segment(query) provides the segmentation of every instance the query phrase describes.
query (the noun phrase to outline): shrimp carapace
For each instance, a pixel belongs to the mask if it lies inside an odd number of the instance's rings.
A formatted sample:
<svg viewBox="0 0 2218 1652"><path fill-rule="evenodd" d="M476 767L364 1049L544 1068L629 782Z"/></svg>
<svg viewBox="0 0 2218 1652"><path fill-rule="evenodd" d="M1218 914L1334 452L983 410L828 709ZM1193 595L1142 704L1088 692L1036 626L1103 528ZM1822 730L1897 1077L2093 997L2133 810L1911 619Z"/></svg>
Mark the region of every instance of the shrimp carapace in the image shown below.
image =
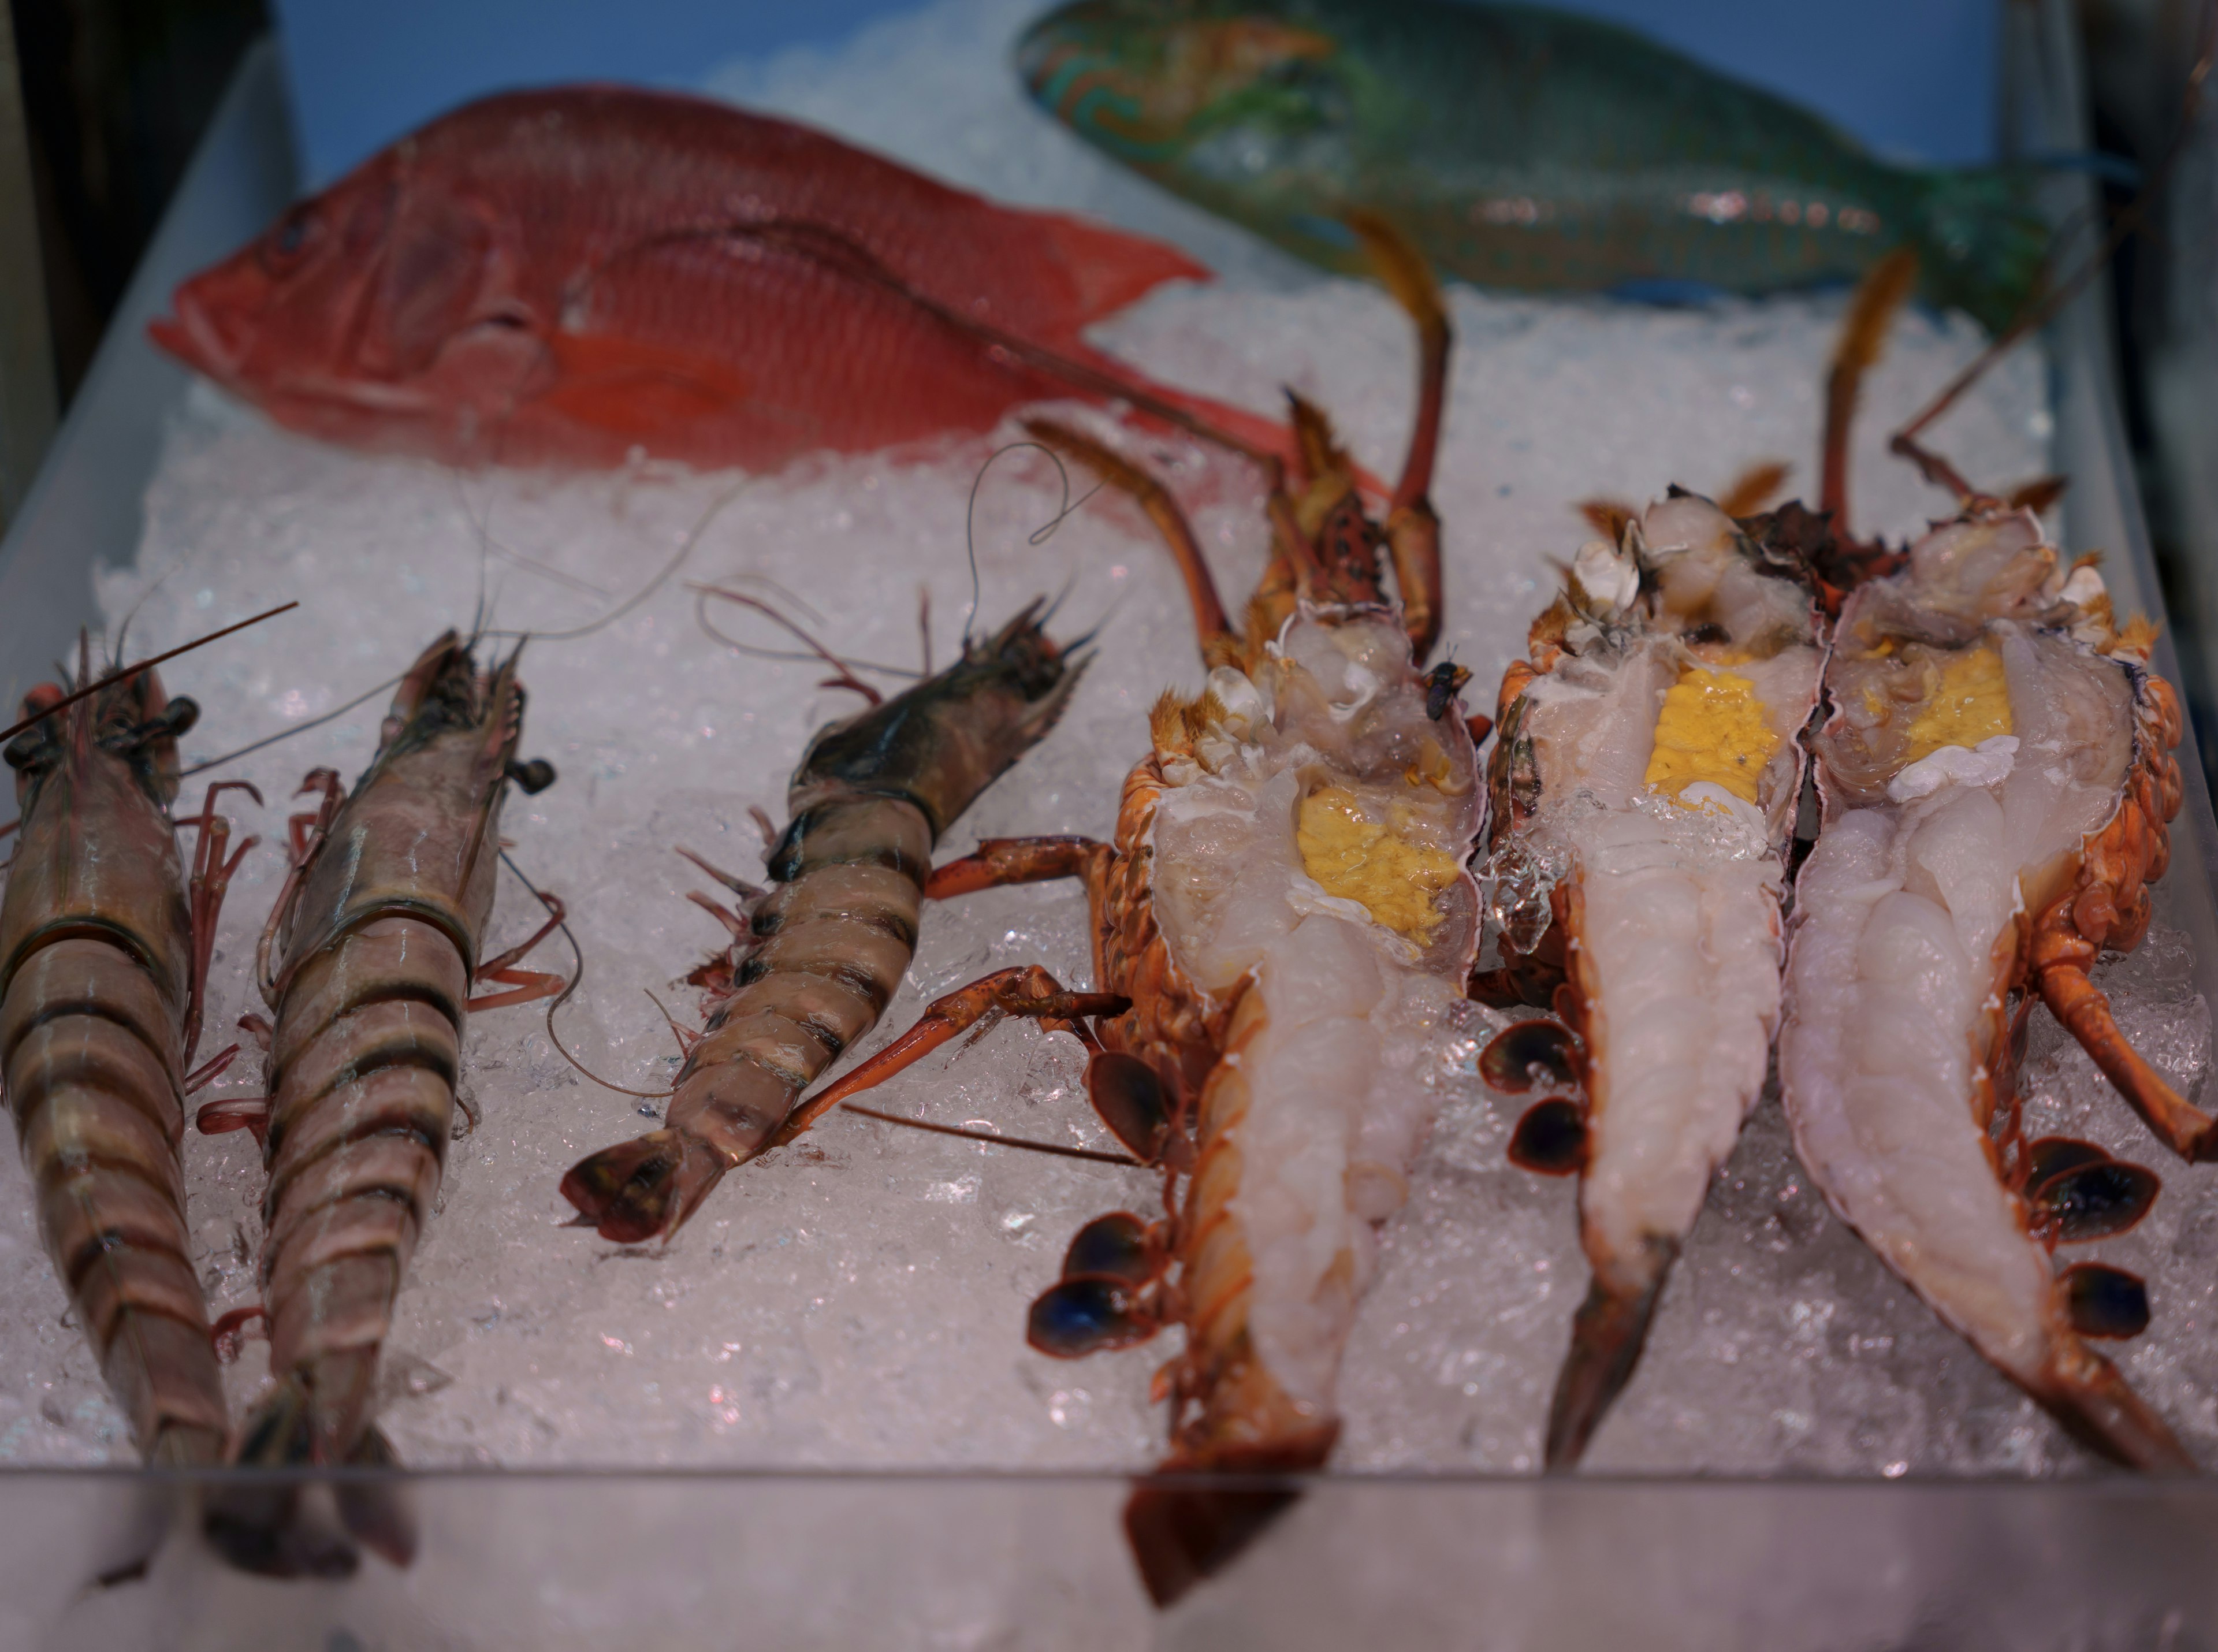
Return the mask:
<svg viewBox="0 0 2218 1652"><path fill-rule="evenodd" d="M220 1461L228 1419L187 1220L181 1154L185 1096L232 1053L192 1072L208 963L224 888L253 839L227 855L229 822L215 812L216 786L198 816L174 820L170 808L180 788L177 741L199 715L191 699L167 697L155 671L143 669L65 707L65 690L43 684L26 698L25 716L52 712L7 744L22 821L0 909L0 1063L25 1165L35 1189L40 1232L138 1449L154 1464L191 1467ZM180 825L199 828L189 869L177 839Z"/></svg>
<svg viewBox="0 0 2218 1652"><path fill-rule="evenodd" d="M1843 608L1826 675L1829 717L1812 743L1823 812L1820 834L1798 877L1778 1073L1802 1162L1836 1210L1954 1328L2085 1445L2144 1469L2192 1466L2166 1426L2083 1339L2082 1324L2112 1327L2133 1317L2116 1280L2051 1267L2054 1245L2116 1229L2114 1217L2083 1216L2097 1201L2130 1219L2154 1192L2153 1179L2077 1142L2023 1142L2010 1088L2012 1036L2037 993L2159 1135L2185 1157L2209 1156L2215 1129L2127 1044L2087 974L2099 951L2136 946L2150 922L2149 883L2165 870L2168 821L2180 807L2179 709L2172 688L2147 668L2153 628L2138 620L2120 628L2091 558L2066 567L2030 513L1979 499L1912 546L1902 571L1855 591Z"/></svg>
<svg viewBox="0 0 2218 1652"><path fill-rule="evenodd" d="M873 1085L993 1014L1030 1016L1087 1045L1088 1097L1118 1139L1165 1174L1165 1212L1153 1223L1122 1211L1087 1224L1028 1317L1032 1347L1062 1358L1131 1344L1178 1324L1186 1344L1157 1379L1171 1402L1171 1452L1127 1503L1125 1529L1149 1593L1166 1605L1232 1560L1296 1494L1276 1478L1323 1465L1340 1431L1333 1398L1341 1352L1376 1264L1378 1228L1400 1207L1437 1099L1427 1076L1448 1011L1461 996L1478 934L1477 888L1465 869L1485 805L1457 667L1420 668L1438 623L1438 530L1427 497L1449 338L1426 271L1376 226L1362 226L1418 324L1423 354L1413 446L1385 523L1372 520L1322 412L1296 401L1302 464L1269 495L1273 557L1237 628L1228 616L1177 502L1139 467L1064 428L1034 424L1034 431L1137 498L1162 531L1188 583L1208 675L1200 695L1165 694L1150 715L1151 750L1127 776L1112 843L1071 838L995 840L935 873L925 893L939 899L1005 883L1081 878L1093 918L1095 993L1070 993L1039 967L1006 969L941 999L887 1049L811 1100L821 1107ZM1385 556L1403 600L1385 599ZM1267 1476L1254 1488L1221 1483L1227 1475Z"/></svg>
<svg viewBox="0 0 2218 1652"><path fill-rule="evenodd" d="M1634 1369L1667 1274L1765 1080L1780 1000L1781 905L1804 771L1800 736L1816 704L1822 653L1816 592L1801 556L1772 541L1770 518L1737 523L1705 498L1677 492L1624 523L1620 544L1592 541L1577 556L1564 592L1533 627L1529 655L1504 676L1491 773L1489 952L1478 994L1561 1006L1578 1038L1577 1057L1540 1022L1511 1028L1482 1064L1495 1087L1523 1094L1539 1074L1585 1087L1583 1111L1561 1098L1534 1104L1510 1144L1513 1160L1545 1173L1579 1172L1582 1241L1594 1274L1552 1402L1545 1457L1552 1467L1574 1465Z"/></svg>
<svg viewBox="0 0 2218 1652"><path fill-rule="evenodd" d="M494 900L501 807L512 778L536 789L553 778L546 765L517 763L524 702L515 656L482 671L469 644L450 631L422 653L397 690L373 762L350 793L328 770L308 777L321 806L294 821L299 855L263 936L257 971L273 1013L266 1111L257 1116L230 1102L203 1111L202 1129L256 1128L267 1171L262 1276L273 1382L242 1426L232 1457L243 1465L387 1465L394 1457L374 1421L379 1362L408 1261L437 1197L452 1127L467 1013L551 993L563 981L515 968L526 946L486 960L480 950ZM296 1488L240 1487L210 1498L208 1534L234 1562L255 1570L345 1572L356 1555L295 1517ZM340 1489L339 1513L350 1534L405 1565L414 1542L406 1511L373 1482ZM499 982L506 989L473 999L475 981Z"/></svg>
<svg viewBox="0 0 2218 1652"><path fill-rule="evenodd" d="M807 1125L793 1103L836 1055L870 1030L895 993L913 954L932 845L978 795L1054 727L1082 670L1044 634L1037 603L944 671L884 703L827 727L815 736L790 783L788 826L768 854L769 891L728 881L747 905L728 952L702 978L713 994L706 1030L689 1047L662 1129L586 1157L565 1174L561 1191L604 1237L628 1243L675 1233L724 1174Z"/></svg>

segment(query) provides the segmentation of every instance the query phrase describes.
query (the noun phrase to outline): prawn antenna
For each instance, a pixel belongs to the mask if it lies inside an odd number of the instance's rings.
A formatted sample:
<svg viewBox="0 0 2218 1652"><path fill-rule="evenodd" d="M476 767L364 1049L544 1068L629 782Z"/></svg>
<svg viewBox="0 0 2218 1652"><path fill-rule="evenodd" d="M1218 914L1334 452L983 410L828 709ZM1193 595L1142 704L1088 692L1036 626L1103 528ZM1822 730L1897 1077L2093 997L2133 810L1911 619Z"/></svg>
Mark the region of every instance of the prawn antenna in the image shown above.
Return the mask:
<svg viewBox="0 0 2218 1652"><path fill-rule="evenodd" d="M210 770L227 765L236 760L336 720L399 685L405 678L405 673L386 680L328 712L220 756L181 770L180 779L189 778Z"/></svg>
<svg viewBox="0 0 2218 1652"><path fill-rule="evenodd" d="M988 473L1001 457L1013 451L1030 449L1045 455L1057 469L1061 496L1057 509L1047 521L1027 535L1026 544L1036 548L1044 544L1069 517L1090 501L1107 483L1100 482L1075 499L1072 499L1070 474L1061 455L1042 441L1026 440L1007 443L989 455L975 476L966 506L966 553L970 579L970 599L961 636L962 649L967 656L981 600L981 584L976 542L975 517L976 502Z"/></svg>
<svg viewBox="0 0 2218 1652"><path fill-rule="evenodd" d="M759 658L782 659L815 659L832 667L837 675L820 686L844 688L861 695L873 706L883 703L883 695L854 674L859 669L912 679L918 674L906 668L842 658L833 653L799 624L762 599L716 585L694 585L687 587L697 593L697 619L704 633L736 652ZM707 603L714 596L760 613L801 642L807 652L772 649L741 641L717 629L708 619Z"/></svg>
<svg viewBox="0 0 2218 1652"><path fill-rule="evenodd" d="M927 1132L1060 1156L1133 1168L1150 1168L1130 1155L1001 1135L997 1133L906 1117L851 1102L842 1102L844 1110L885 1123Z"/></svg>
<svg viewBox="0 0 2218 1652"><path fill-rule="evenodd" d="M555 924L573 953L576 968L561 993L549 1001L546 1014L546 1025L550 1043L569 1065L593 1084L615 1092L647 1100L666 1100L675 1093L674 1089L650 1092L629 1087L602 1078L573 1054L562 1042L554 1024L555 1015L581 986L585 969L582 949L558 906L549 904L549 910L556 913ZM507 850L500 851L500 860L534 897L547 904L550 900L523 872Z"/></svg>
<svg viewBox="0 0 2218 1652"><path fill-rule="evenodd" d="M157 665L291 610L300 605L295 599L134 664L115 670L59 698L32 715L0 731L0 745L66 708ZM81 662L89 657L81 644ZM83 676L89 676L89 664L84 665Z"/></svg>
<svg viewBox="0 0 2218 1652"><path fill-rule="evenodd" d="M743 477L716 497L682 539L677 549L646 585L599 618L566 630L536 632L542 639L552 641L573 640L604 628L638 607L675 575L723 510L746 489L751 479ZM524 634L511 632L488 632L486 635L511 636Z"/></svg>

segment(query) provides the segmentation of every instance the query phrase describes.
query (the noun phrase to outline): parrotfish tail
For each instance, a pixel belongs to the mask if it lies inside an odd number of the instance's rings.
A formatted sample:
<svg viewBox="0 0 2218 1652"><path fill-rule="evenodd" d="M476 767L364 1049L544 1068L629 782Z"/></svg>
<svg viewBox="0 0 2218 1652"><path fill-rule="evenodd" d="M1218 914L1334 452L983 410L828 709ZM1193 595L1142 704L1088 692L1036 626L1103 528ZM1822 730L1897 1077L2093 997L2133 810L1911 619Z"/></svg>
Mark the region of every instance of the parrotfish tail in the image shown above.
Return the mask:
<svg viewBox="0 0 2218 1652"><path fill-rule="evenodd" d="M1302 1494L1299 1484L1274 1477L1321 1468L1336 1436L1336 1427L1319 1430L1317 1439L1290 1449L1281 1445L1214 1451L1205 1464L1173 1459L1157 1476L1138 1484L1127 1501L1124 1517L1127 1537L1144 1585L1157 1608L1169 1607L1200 1582L1218 1574L1255 1541ZM1198 1482L1186 1482L1180 1469L1202 1471Z"/></svg>
<svg viewBox="0 0 2218 1652"><path fill-rule="evenodd" d="M599 1151L573 1165L560 1184L562 1194L603 1238L619 1243L637 1243L674 1234L722 1178L728 1166L725 1156L700 1138L673 1129L661 1129Z"/></svg>
<svg viewBox="0 0 2218 1652"><path fill-rule="evenodd" d="M1678 1245L1675 1241L1650 1240L1633 1278L1607 1282L1598 1275L1575 1317L1571 1346L1560 1370L1552 1405L1545 1451L1545 1465L1551 1469L1575 1467L1636 1368Z"/></svg>
<svg viewBox="0 0 2218 1652"><path fill-rule="evenodd" d="M417 1527L406 1489L392 1476L399 1458L375 1424L363 1426L342 1465L351 1472L331 1485L337 1524L319 1507L319 1489L290 1478L260 1478L328 1460L319 1455L319 1408L307 1377L294 1371L278 1382L250 1416L240 1439L235 1466L247 1472L208 1492L202 1518L207 1538L229 1562L243 1570L274 1576L346 1577L358 1568L360 1544L404 1568L412 1562L417 1547Z"/></svg>
<svg viewBox="0 0 2218 1652"><path fill-rule="evenodd" d="M1944 172L1932 176L1920 205L1919 249L1927 295L1938 303L1963 308L1994 335L2000 335L2027 311L2042 286L2051 235L2048 221L2033 206L2033 175L2020 169Z"/></svg>
<svg viewBox="0 0 2218 1652"><path fill-rule="evenodd" d="M2139 1397L2110 1361L2081 1345L2058 1362L2069 1368L2052 1370L2040 1383L2026 1384L2029 1391L2076 1440L2097 1454L2124 1467L2154 1474L2192 1474L2198 1466L2164 1420Z"/></svg>

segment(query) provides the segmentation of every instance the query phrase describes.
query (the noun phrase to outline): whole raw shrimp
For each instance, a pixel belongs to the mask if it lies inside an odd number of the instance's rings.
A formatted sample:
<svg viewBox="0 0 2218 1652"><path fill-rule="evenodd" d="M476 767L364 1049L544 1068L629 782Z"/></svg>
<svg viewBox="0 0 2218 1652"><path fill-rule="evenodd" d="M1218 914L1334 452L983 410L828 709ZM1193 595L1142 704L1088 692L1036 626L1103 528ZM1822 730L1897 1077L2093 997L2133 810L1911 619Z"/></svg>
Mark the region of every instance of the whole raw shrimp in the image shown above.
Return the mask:
<svg viewBox="0 0 2218 1652"><path fill-rule="evenodd" d="M536 792L554 781L550 765L516 761L524 703L515 656L481 671L468 642L449 631L420 655L397 690L374 760L350 794L329 770L308 777L322 807L295 822L298 857L263 937L257 972L273 1014L267 1102L226 1100L201 1110L201 1129L255 1129L268 1171L261 1268L273 1381L244 1425L232 1455L242 1465L390 1464L393 1454L374 1420L378 1364L407 1263L437 1195L453 1123L463 1023L468 1012L548 995L564 983L513 966L561 917L559 902L538 936L493 960L479 956L498 873L499 810L511 781ZM295 1519L294 1488L240 1488L210 1499L209 1534L236 1563L271 1572L351 1570L356 1553ZM339 1488L339 1512L350 1533L405 1565L414 1536L403 1509L368 1484ZM472 998L474 981L504 982L505 990Z"/></svg>
<svg viewBox="0 0 2218 1652"><path fill-rule="evenodd" d="M216 785L198 815L177 820L170 811L179 786L177 739L200 715L193 700L169 697L152 669L94 684L84 649L78 678L92 692L68 705L65 688L42 684L26 698L24 714L41 719L8 745L22 823L0 908L0 1041L8 1100L37 1197L40 1234L139 1451L153 1464L187 1467L220 1461L227 1426L226 1402L187 1224L181 1150L186 1094L228 1061L231 1050L192 1073L216 919L228 880L254 840L226 857L230 824L215 811ZM189 873L177 843L179 826L200 830Z"/></svg>
<svg viewBox="0 0 2218 1652"><path fill-rule="evenodd" d="M746 915L724 913L733 945L702 977L713 994L706 1029L691 1036L663 1128L589 1155L565 1174L561 1191L604 1237L629 1243L675 1232L728 1172L803 1129L822 1109L796 1111L796 1099L839 1054L871 1029L898 988L914 950L933 844L980 793L1054 727L1083 669L1044 634L1037 603L945 670L889 700L821 729L804 754L789 791L790 822L768 854L769 891L716 873L743 900Z"/></svg>

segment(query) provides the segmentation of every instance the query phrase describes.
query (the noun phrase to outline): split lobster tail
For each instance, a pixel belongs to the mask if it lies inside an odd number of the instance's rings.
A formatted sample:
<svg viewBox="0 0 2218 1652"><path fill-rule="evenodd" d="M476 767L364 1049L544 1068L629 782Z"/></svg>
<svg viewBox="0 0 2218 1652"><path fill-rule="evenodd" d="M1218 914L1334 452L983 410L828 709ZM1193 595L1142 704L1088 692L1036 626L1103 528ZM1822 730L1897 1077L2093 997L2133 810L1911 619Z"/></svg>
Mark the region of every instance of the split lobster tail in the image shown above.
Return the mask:
<svg viewBox="0 0 2218 1652"><path fill-rule="evenodd" d="M1138 1570L1155 1605L1166 1608L1232 1562L1300 1498L1302 1488L1292 1476L1321 1469L1338 1437L1337 1423L1326 1423L1265 1443L1175 1451L1154 1476L1139 1482L1125 1505L1124 1525Z"/></svg>
<svg viewBox="0 0 2218 1652"><path fill-rule="evenodd" d="M1255 1542L1301 1494L1298 1485L1270 1483L1191 1486L1170 1479L1143 1482L1128 1499L1124 1517L1127 1537L1143 1583L1157 1608L1168 1608L1200 1582L1221 1571Z"/></svg>
<svg viewBox="0 0 2218 1652"><path fill-rule="evenodd" d="M2111 1361L2082 1346L2069 1369L2052 1370L2044 1381L2025 1385L2035 1399L2079 1442L2098 1455L2127 1468L2153 1474L2193 1474L2198 1466L2164 1420L2133 1390Z"/></svg>
<svg viewBox="0 0 2218 1652"><path fill-rule="evenodd" d="M673 1233L716 1184L728 1166L723 1156L703 1140L666 1128L599 1151L573 1166L560 1185L562 1194L580 1213L579 1225L592 1224L601 1237L619 1243L638 1243Z"/></svg>
<svg viewBox="0 0 2218 1652"><path fill-rule="evenodd" d="M243 1429L235 1466L248 1472L208 1493L201 1520L208 1540L232 1565L268 1576L345 1578L358 1569L360 1548L367 1547L400 1568L412 1564L418 1545L417 1525L406 1489L392 1476L399 1458L375 1423L362 1427L343 1466L350 1472L325 1486L302 1482L290 1473L319 1462L318 1403L307 1378L294 1371L276 1383L261 1400Z"/></svg>
<svg viewBox="0 0 2218 1652"><path fill-rule="evenodd" d="M1545 1465L1551 1469L1567 1469L1578 1465L1594 1434L1636 1369L1678 1245L1670 1242L1660 1255L1651 1253L1651 1265L1645 1280L1608 1282L1597 1276L1575 1316L1570 1350L1559 1371L1551 1409L1545 1449Z"/></svg>

